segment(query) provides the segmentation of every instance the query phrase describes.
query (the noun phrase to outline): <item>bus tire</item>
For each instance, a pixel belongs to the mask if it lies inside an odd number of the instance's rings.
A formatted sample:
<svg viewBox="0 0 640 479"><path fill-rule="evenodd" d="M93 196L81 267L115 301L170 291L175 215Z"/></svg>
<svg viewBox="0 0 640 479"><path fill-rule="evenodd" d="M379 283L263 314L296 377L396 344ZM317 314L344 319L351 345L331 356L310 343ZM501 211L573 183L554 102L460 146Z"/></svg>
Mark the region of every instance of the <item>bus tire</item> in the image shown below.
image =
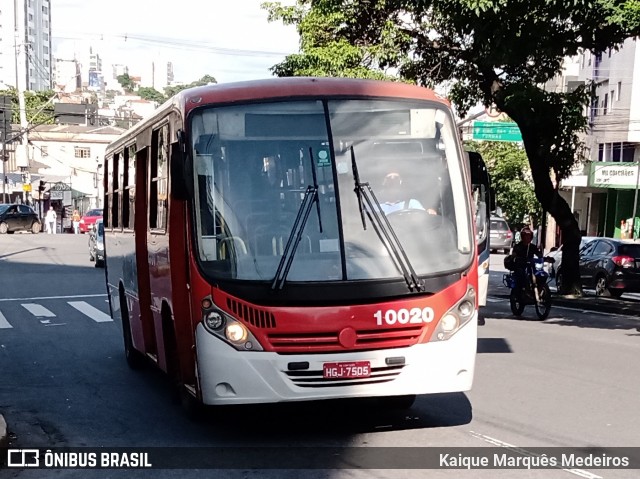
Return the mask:
<svg viewBox="0 0 640 479"><path fill-rule="evenodd" d="M162 321L166 367L168 376L171 383L174 402L180 404L186 416L191 420L199 420L202 416L204 408L203 404L187 389L182 380L180 370L180 362L176 337L170 308L167 303L164 303L162 309Z"/></svg>
<svg viewBox="0 0 640 479"><path fill-rule="evenodd" d="M133 344L130 324L129 319L128 309L124 295L124 292L121 288L120 295L120 300L121 316L123 332L123 339L125 351L125 358L129 367L134 370L141 369L145 364L145 359L143 355L135 349Z"/></svg>

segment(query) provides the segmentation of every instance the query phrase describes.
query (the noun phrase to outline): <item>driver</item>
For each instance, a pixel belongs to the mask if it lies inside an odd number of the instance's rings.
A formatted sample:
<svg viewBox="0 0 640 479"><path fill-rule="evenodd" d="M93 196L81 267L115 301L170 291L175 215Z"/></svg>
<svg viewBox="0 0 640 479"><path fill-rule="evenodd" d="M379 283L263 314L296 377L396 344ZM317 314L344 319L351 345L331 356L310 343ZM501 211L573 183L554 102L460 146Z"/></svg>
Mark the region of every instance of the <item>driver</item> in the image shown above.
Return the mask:
<svg viewBox="0 0 640 479"><path fill-rule="evenodd" d="M381 204L382 211L386 214L404 210L419 210L426 211L419 200L412 198L406 199L406 192L402 185L402 178L400 174L396 172L391 172L385 176L382 186L383 186L382 195L383 200ZM430 214L438 214L434 209L430 208L426 210Z"/></svg>

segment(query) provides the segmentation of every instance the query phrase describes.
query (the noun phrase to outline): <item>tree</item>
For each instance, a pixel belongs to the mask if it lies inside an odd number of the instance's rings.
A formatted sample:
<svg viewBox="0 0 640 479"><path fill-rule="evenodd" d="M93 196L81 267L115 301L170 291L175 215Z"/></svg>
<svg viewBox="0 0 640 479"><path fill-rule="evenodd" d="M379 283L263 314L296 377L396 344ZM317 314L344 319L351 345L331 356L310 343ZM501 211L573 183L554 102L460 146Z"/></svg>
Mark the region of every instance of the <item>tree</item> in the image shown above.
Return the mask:
<svg viewBox="0 0 640 479"><path fill-rule="evenodd" d="M54 106L52 101L55 97L55 93L51 90L45 91L25 91L25 109L28 122L33 125L50 124L54 124ZM12 110L12 124L20 124L19 102L18 97L17 90L13 88L4 91L0 91L0 96L7 96L11 98Z"/></svg>
<svg viewBox="0 0 640 479"><path fill-rule="evenodd" d="M182 84L169 86L164 89L165 94L166 98L171 98L176 94L181 91L189 88L211 84L216 84L217 80L212 76L207 74L200 78L200 79L190 83L191 84Z"/></svg>
<svg viewBox="0 0 640 479"><path fill-rule="evenodd" d="M125 91L129 93L133 92L136 86L134 80L130 77L128 73L123 73L125 74L119 75L115 78L121 86Z"/></svg>
<svg viewBox="0 0 640 479"><path fill-rule="evenodd" d="M163 103L167 98L160 92L154 88L150 87L138 87L137 93L141 98L150 101L154 101L158 103Z"/></svg>
<svg viewBox="0 0 640 479"><path fill-rule="evenodd" d="M536 224L540 218L540 208L535 196L531 181L531 176L526 153L522 147L516 143L502 142L488 142L471 142L467 144L468 148L481 154L486 162L491 179L492 186L495 191L496 203L501 209L512 224L523 223L529 216Z"/></svg>
<svg viewBox="0 0 640 479"><path fill-rule="evenodd" d="M294 6L283 6L278 2L263 3L262 7L268 11L268 21L280 20L286 25L296 25L300 36L300 45L301 53L289 55L283 62L272 67L271 71L278 76L319 76L399 80L398 76L385 70L397 64L410 39L396 28L392 22L384 23L369 35L373 38L360 38L340 35L340 27L349 21L348 11L332 10L328 11L323 8L309 8L310 2L303 0Z"/></svg>
<svg viewBox="0 0 640 479"><path fill-rule="evenodd" d="M518 124L531 170L536 196L543 208L553 216L563 233L563 268L565 272L563 292L581 293L578 271L578 251L580 236L578 225L566 201L561 198L551 178L559 180L569 176L572 165L584 154L579 135L588 126L584 111L592 95L591 85L586 84L570 92L547 92L542 85L560 72L563 59L586 50L598 54L620 45L626 38L640 34L640 2L636 0L580 0L566 1L544 0L371 0L365 3L353 0L298 0L295 7L288 9L277 4L264 4L272 17L297 25L301 35L301 55L310 47L305 38L322 39L324 45L347 43L375 52L391 43L397 50L394 55L380 56L374 66L397 68L401 77L429 87L450 81L452 101L462 115L475 104L494 105ZM313 23L316 16L324 21Z"/></svg>

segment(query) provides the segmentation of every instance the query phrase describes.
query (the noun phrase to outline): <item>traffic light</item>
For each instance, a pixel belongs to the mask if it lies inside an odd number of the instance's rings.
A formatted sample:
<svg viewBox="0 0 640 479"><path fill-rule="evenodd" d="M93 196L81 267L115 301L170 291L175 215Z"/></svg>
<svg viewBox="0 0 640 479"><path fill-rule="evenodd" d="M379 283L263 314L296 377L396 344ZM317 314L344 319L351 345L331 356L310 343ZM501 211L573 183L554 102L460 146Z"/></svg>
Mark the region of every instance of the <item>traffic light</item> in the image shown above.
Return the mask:
<svg viewBox="0 0 640 479"><path fill-rule="evenodd" d="M40 193L44 192L45 188L45 182L42 180L40 180L38 190Z"/></svg>

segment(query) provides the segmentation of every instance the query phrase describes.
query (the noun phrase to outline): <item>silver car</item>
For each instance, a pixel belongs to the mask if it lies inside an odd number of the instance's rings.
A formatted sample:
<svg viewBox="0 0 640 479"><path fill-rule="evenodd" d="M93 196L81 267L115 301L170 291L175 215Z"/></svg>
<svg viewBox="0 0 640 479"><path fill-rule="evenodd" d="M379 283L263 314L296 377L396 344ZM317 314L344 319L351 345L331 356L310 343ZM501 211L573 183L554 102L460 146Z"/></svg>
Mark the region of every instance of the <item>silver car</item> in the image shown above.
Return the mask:
<svg viewBox="0 0 640 479"><path fill-rule="evenodd" d="M546 261L544 264L545 269L548 273L551 278L556 278L556 283L559 287L558 281L557 274L560 270L562 262L562 245L558 248L548 253L546 257L554 258L555 262L552 264ZM580 243L579 247L579 251L583 249L589 242L597 238L598 237L587 236L583 236Z"/></svg>
<svg viewBox="0 0 640 479"><path fill-rule="evenodd" d="M490 221L490 240L489 244L492 253L498 250L502 250L505 254L509 254L513 240L513 234L508 224L504 219L497 217L492 217Z"/></svg>

